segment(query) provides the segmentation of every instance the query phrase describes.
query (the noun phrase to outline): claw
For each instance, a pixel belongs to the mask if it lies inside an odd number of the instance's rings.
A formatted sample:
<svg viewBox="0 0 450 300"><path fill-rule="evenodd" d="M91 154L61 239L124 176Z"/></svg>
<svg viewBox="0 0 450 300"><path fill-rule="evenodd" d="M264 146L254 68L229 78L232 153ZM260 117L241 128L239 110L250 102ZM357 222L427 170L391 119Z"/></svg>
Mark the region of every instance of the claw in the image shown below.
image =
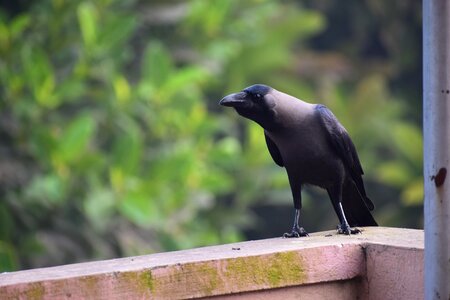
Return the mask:
<svg viewBox="0 0 450 300"><path fill-rule="evenodd" d="M290 233L284 233L283 236L285 238L295 238L309 236L309 235L305 230L303 227L297 228L294 227Z"/></svg>
<svg viewBox="0 0 450 300"><path fill-rule="evenodd" d="M283 234L283 237L286 238L295 238L299 237L299 234L297 232L293 231L291 233L287 233L287 232Z"/></svg>
<svg viewBox="0 0 450 300"><path fill-rule="evenodd" d="M337 229L337 233L340 234L350 235L353 234L360 234L361 232L361 230L357 228L350 228L350 226L346 225L338 225Z"/></svg>

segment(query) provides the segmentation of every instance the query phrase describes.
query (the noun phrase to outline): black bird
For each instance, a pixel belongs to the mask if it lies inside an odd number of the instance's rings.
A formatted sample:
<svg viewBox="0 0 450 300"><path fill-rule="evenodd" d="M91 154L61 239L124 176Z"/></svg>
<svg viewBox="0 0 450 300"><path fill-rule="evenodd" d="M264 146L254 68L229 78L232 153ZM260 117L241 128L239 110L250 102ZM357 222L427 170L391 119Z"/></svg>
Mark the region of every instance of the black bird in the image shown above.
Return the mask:
<svg viewBox="0 0 450 300"><path fill-rule="evenodd" d="M219 103L224 106L233 107L241 116L253 120L263 127L267 146L270 153L275 163L286 169L292 193L295 210L294 224L291 233L285 233L283 237L296 237L309 235L303 228L299 226L300 212L302 207L301 194L302 186L306 184L314 185L326 189L339 220L338 233L346 235L360 233L359 229L350 227L359 226L378 226L370 212L375 208L372 201L367 197L362 178L363 172L355 147L347 132L330 110L326 106L319 104L310 104L268 86L259 84L246 87L243 91L226 96Z"/></svg>

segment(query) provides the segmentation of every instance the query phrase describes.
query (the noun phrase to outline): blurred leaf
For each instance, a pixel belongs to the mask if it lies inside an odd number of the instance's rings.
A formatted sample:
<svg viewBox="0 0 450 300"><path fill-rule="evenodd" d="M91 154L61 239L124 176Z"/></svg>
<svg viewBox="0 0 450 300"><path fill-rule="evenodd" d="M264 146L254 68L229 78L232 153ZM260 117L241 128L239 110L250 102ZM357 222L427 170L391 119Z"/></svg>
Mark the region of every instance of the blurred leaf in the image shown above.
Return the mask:
<svg viewBox="0 0 450 300"><path fill-rule="evenodd" d="M91 2L83 2L78 5L77 11L78 20L82 35L84 43L88 48L92 47L96 43L97 37L97 24L96 18L97 12L94 6Z"/></svg>
<svg viewBox="0 0 450 300"><path fill-rule="evenodd" d="M226 137L217 142L214 147L209 154L210 159L212 159L214 163L226 168L228 166L233 165L238 162L241 155L242 155L241 150L242 152L241 146L235 138L231 137Z"/></svg>
<svg viewBox="0 0 450 300"><path fill-rule="evenodd" d="M81 114L71 122L64 130L59 139L57 153L56 151L55 155L64 162L69 163L82 156L92 137L95 131L95 122L92 116L88 114Z"/></svg>
<svg viewBox="0 0 450 300"><path fill-rule="evenodd" d="M119 205L120 212L134 223L145 228L152 226L158 228L163 226L164 222L164 215L159 211L158 206L155 202L155 199L152 199L149 195L138 190L127 193L125 196L124 196Z"/></svg>
<svg viewBox="0 0 450 300"><path fill-rule="evenodd" d="M46 107L53 108L59 104L59 99L54 95L55 82L54 72L48 56L40 49L34 49L26 47L22 48L21 57L22 63L27 80L30 81L34 95L38 103Z"/></svg>
<svg viewBox="0 0 450 300"><path fill-rule="evenodd" d="M62 82L57 86L55 91L56 97L57 99L61 99L63 101L71 101L75 100L81 96L82 96L85 91L86 86L85 86L84 82L79 80L73 79L69 79Z"/></svg>
<svg viewBox="0 0 450 300"><path fill-rule="evenodd" d="M119 167L129 174L136 172L136 168L140 160L143 147L142 140L142 135L138 127L130 120L124 121L121 125L122 129L121 133L117 137L114 143L113 148L112 155L113 161L115 166Z"/></svg>
<svg viewBox="0 0 450 300"><path fill-rule="evenodd" d="M221 30L226 17L229 12L235 1L219 0L215 0L211 1L193 1L192 5L190 5L190 8L188 20L188 24L202 28L203 32L209 37L213 36L217 34L219 30Z"/></svg>
<svg viewBox="0 0 450 300"><path fill-rule="evenodd" d="M165 48L162 44L156 41L152 41L148 45L144 55L142 67L141 73L142 71L143 80L144 80L152 84L153 86L158 87L162 86L169 78L171 74L173 66L172 65L172 61Z"/></svg>
<svg viewBox="0 0 450 300"><path fill-rule="evenodd" d="M54 205L58 205L62 204L65 199L66 191L66 186L62 179L56 175L52 174L45 176L35 177L32 181L26 192L27 197L37 202L44 203L50 206Z"/></svg>
<svg viewBox="0 0 450 300"><path fill-rule="evenodd" d="M248 138L246 147L246 151L248 156L246 158L247 162L251 165L259 165L263 162L267 162L271 161L270 153L268 153L263 130L258 124L252 122L247 129Z"/></svg>
<svg viewBox="0 0 450 300"><path fill-rule="evenodd" d="M111 49L116 48L121 46L121 44L129 38L135 28L136 24L136 19L132 16L123 15L119 15L105 23L99 31L98 36L98 45L106 49ZM92 34L95 35L95 32Z"/></svg>
<svg viewBox="0 0 450 300"><path fill-rule="evenodd" d="M413 206L422 205L423 203L424 195L424 191L423 180L420 178L416 180L407 185L405 189L403 191L401 197L402 202L407 205L409 206Z"/></svg>
<svg viewBox="0 0 450 300"><path fill-rule="evenodd" d="M123 76L118 76L114 81L114 88L117 99L119 103L125 103L129 101L131 96L130 87L127 81Z"/></svg>
<svg viewBox="0 0 450 300"><path fill-rule="evenodd" d="M411 179L413 175L409 167L404 164L406 163L396 160L394 161L385 162L379 165L376 171L378 178L382 181L390 184L394 186L399 186L399 187L403 186L408 183Z"/></svg>
<svg viewBox="0 0 450 300"><path fill-rule="evenodd" d="M7 50L10 45L10 34L7 25L0 20L0 49L2 52L7 51Z"/></svg>
<svg viewBox="0 0 450 300"><path fill-rule="evenodd" d="M224 193L230 190L234 187L234 182L232 178L225 173L218 170L210 169L207 176L204 176L202 184L203 187L209 191L215 194Z"/></svg>
<svg viewBox="0 0 450 300"><path fill-rule="evenodd" d="M15 38L19 37L29 24L30 22L30 16L26 15L27 14L23 14L16 17L15 17L11 25L10 31L11 35L11 38Z"/></svg>
<svg viewBox="0 0 450 300"><path fill-rule="evenodd" d="M6 203L0 203L0 240L5 240L5 241L9 240L13 237L14 233L13 222L13 217L10 213L8 209L8 207ZM7 202L3 198L2 201Z"/></svg>
<svg viewBox="0 0 450 300"><path fill-rule="evenodd" d="M202 68L194 67L189 67L178 70L178 72L169 77L165 83L161 88L161 94L164 98L168 98L172 97L183 89L189 86L197 85L206 79L207 73Z"/></svg>
<svg viewBox="0 0 450 300"><path fill-rule="evenodd" d="M393 141L395 145L406 158L415 165L422 165L422 135L420 130L416 127L406 123L398 123L393 127L391 132Z"/></svg>
<svg viewBox="0 0 450 300"><path fill-rule="evenodd" d="M102 189L98 190L95 190L91 192L84 203L84 209L88 218L95 227L104 230L109 225L112 220L115 209L115 197L112 191L107 189Z"/></svg>
<svg viewBox="0 0 450 300"><path fill-rule="evenodd" d="M55 86L55 82L54 78L52 74L48 74L41 82L40 86L36 88L35 94L38 101L46 106L50 107L54 107L58 104L58 100L53 93Z"/></svg>
<svg viewBox="0 0 450 300"><path fill-rule="evenodd" d="M4 272L8 272L17 270L18 264L17 252L16 251L12 246L5 242L0 240L0 273Z"/></svg>

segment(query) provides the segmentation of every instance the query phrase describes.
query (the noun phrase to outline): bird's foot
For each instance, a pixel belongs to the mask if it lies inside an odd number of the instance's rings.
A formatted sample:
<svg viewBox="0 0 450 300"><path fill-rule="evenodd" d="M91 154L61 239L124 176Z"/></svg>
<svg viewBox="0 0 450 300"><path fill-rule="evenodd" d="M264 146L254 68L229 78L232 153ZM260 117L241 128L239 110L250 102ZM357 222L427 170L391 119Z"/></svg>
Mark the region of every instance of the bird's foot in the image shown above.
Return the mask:
<svg viewBox="0 0 450 300"><path fill-rule="evenodd" d="M361 232L361 230L357 228L352 228L347 224L342 224L337 226L337 233L340 234L350 235L351 234L360 234Z"/></svg>
<svg viewBox="0 0 450 300"><path fill-rule="evenodd" d="M294 227L290 233L284 233L283 236L285 238L293 238L309 236L309 235L305 230L303 227Z"/></svg>

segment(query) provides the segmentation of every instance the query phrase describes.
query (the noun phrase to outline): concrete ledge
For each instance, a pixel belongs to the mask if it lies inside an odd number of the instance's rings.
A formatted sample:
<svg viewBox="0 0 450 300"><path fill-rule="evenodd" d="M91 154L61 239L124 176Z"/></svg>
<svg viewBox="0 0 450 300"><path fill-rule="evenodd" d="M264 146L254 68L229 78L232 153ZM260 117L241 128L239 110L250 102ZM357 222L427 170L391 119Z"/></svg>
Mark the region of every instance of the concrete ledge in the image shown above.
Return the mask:
<svg viewBox="0 0 450 300"><path fill-rule="evenodd" d="M375 227L365 228L362 234L354 236L341 236L332 231L316 233L309 237L297 239L285 239L281 238L253 241L141 256L6 273L0 274L0 294L7 299L61 299L76 298L105 299L175 299L219 296L227 299L242 296L252 299L268 299L281 297L285 299L355 299L355 295L363 298L376 299L421 299L423 294L423 230Z"/></svg>

